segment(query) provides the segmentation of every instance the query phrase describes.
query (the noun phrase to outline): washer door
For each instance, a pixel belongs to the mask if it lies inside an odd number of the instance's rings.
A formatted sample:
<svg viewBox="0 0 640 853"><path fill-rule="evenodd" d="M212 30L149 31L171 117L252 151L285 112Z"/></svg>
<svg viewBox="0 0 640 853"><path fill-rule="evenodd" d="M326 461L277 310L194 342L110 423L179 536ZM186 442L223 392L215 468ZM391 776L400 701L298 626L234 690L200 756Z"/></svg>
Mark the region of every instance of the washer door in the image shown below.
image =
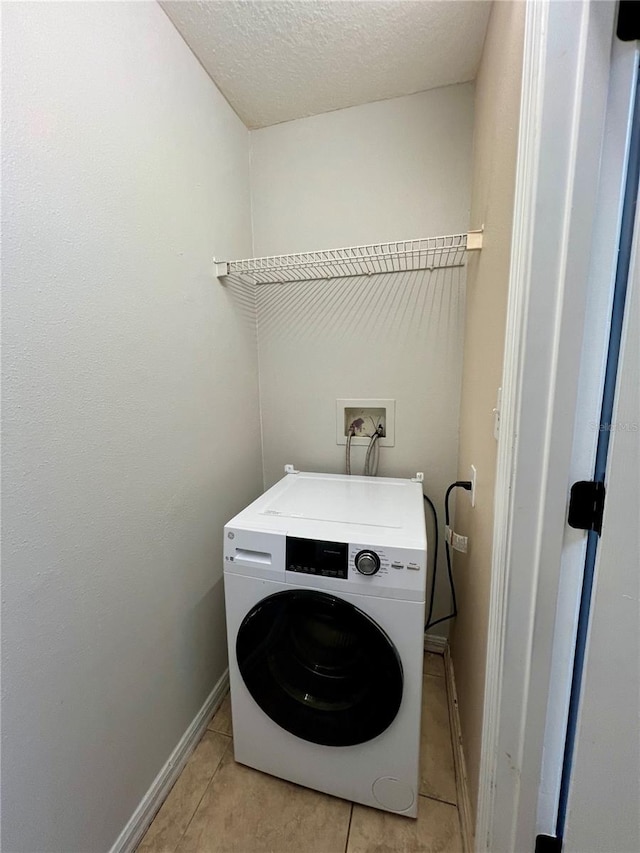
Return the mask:
<svg viewBox="0 0 640 853"><path fill-rule="evenodd" d="M402 699L403 675L400 658L390 639L380 626L358 608L336 597L318 592L296 590L278 593L260 601L243 620L237 635L236 652L240 672L251 695L264 712L281 727L304 740L324 745L345 746L366 742L382 733L396 717Z"/></svg>

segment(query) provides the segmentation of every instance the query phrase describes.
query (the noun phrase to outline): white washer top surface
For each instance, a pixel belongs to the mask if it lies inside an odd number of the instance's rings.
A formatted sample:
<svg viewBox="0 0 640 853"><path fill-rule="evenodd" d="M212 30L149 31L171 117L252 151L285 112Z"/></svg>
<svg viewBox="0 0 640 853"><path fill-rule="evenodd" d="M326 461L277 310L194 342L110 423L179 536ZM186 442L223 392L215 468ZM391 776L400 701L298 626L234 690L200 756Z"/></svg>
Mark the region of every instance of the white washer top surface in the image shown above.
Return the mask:
<svg viewBox="0 0 640 853"><path fill-rule="evenodd" d="M422 485L407 479L379 478L301 472L296 474L288 474L229 522L228 526L237 528L280 531L295 537L347 542L367 542L381 546L427 549L424 515Z"/></svg>

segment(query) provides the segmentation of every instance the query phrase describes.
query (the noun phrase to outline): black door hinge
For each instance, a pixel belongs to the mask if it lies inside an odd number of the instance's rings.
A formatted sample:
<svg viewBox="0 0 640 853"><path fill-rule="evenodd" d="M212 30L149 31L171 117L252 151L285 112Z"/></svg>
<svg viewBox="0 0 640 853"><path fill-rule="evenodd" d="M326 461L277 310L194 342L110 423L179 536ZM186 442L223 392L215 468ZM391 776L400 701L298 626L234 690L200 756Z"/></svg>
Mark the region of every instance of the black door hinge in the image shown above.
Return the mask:
<svg viewBox="0 0 640 853"><path fill-rule="evenodd" d="M640 39L640 4L639 0L620 0L619 4L618 13L617 29L616 33L618 38L622 41L632 41Z"/></svg>
<svg viewBox="0 0 640 853"><path fill-rule="evenodd" d="M562 838L554 836L544 835L541 834L536 837L535 849L535 853L561 853L562 849Z"/></svg>
<svg viewBox="0 0 640 853"><path fill-rule="evenodd" d="M573 528L596 532L599 536L601 533L605 499L605 486L603 481L578 481L571 486L568 517L568 524Z"/></svg>

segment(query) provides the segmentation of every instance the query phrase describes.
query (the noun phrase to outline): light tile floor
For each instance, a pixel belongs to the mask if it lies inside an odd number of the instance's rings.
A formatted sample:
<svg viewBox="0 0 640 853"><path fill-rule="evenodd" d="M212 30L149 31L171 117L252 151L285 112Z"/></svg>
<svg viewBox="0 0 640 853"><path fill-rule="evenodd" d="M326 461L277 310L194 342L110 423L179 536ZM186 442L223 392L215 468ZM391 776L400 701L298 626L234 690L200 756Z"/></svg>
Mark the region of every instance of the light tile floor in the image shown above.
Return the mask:
<svg viewBox="0 0 640 853"><path fill-rule="evenodd" d="M455 775L443 657L426 653L423 679L423 727L421 741L421 773L418 818L414 820L348 802L283 781L235 763L233 756L230 700L228 695L209 724L208 728L138 847L138 853L462 853L462 844L456 798Z"/></svg>

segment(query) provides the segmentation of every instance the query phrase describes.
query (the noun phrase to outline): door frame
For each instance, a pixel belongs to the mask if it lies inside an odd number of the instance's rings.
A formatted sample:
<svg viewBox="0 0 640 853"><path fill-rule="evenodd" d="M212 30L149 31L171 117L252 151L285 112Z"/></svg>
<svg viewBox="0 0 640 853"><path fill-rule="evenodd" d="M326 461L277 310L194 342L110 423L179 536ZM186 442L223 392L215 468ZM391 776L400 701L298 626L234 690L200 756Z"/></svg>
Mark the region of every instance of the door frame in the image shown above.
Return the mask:
<svg viewBox="0 0 640 853"><path fill-rule="evenodd" d="M585 322L590 253L597 205L599 171L607 102L616 3L527 0L517 169L495 497L489 627L476 842L476 850L494 853L534 850L557 602L560 583L575 420L580 415L578 389Z"/></svg>

